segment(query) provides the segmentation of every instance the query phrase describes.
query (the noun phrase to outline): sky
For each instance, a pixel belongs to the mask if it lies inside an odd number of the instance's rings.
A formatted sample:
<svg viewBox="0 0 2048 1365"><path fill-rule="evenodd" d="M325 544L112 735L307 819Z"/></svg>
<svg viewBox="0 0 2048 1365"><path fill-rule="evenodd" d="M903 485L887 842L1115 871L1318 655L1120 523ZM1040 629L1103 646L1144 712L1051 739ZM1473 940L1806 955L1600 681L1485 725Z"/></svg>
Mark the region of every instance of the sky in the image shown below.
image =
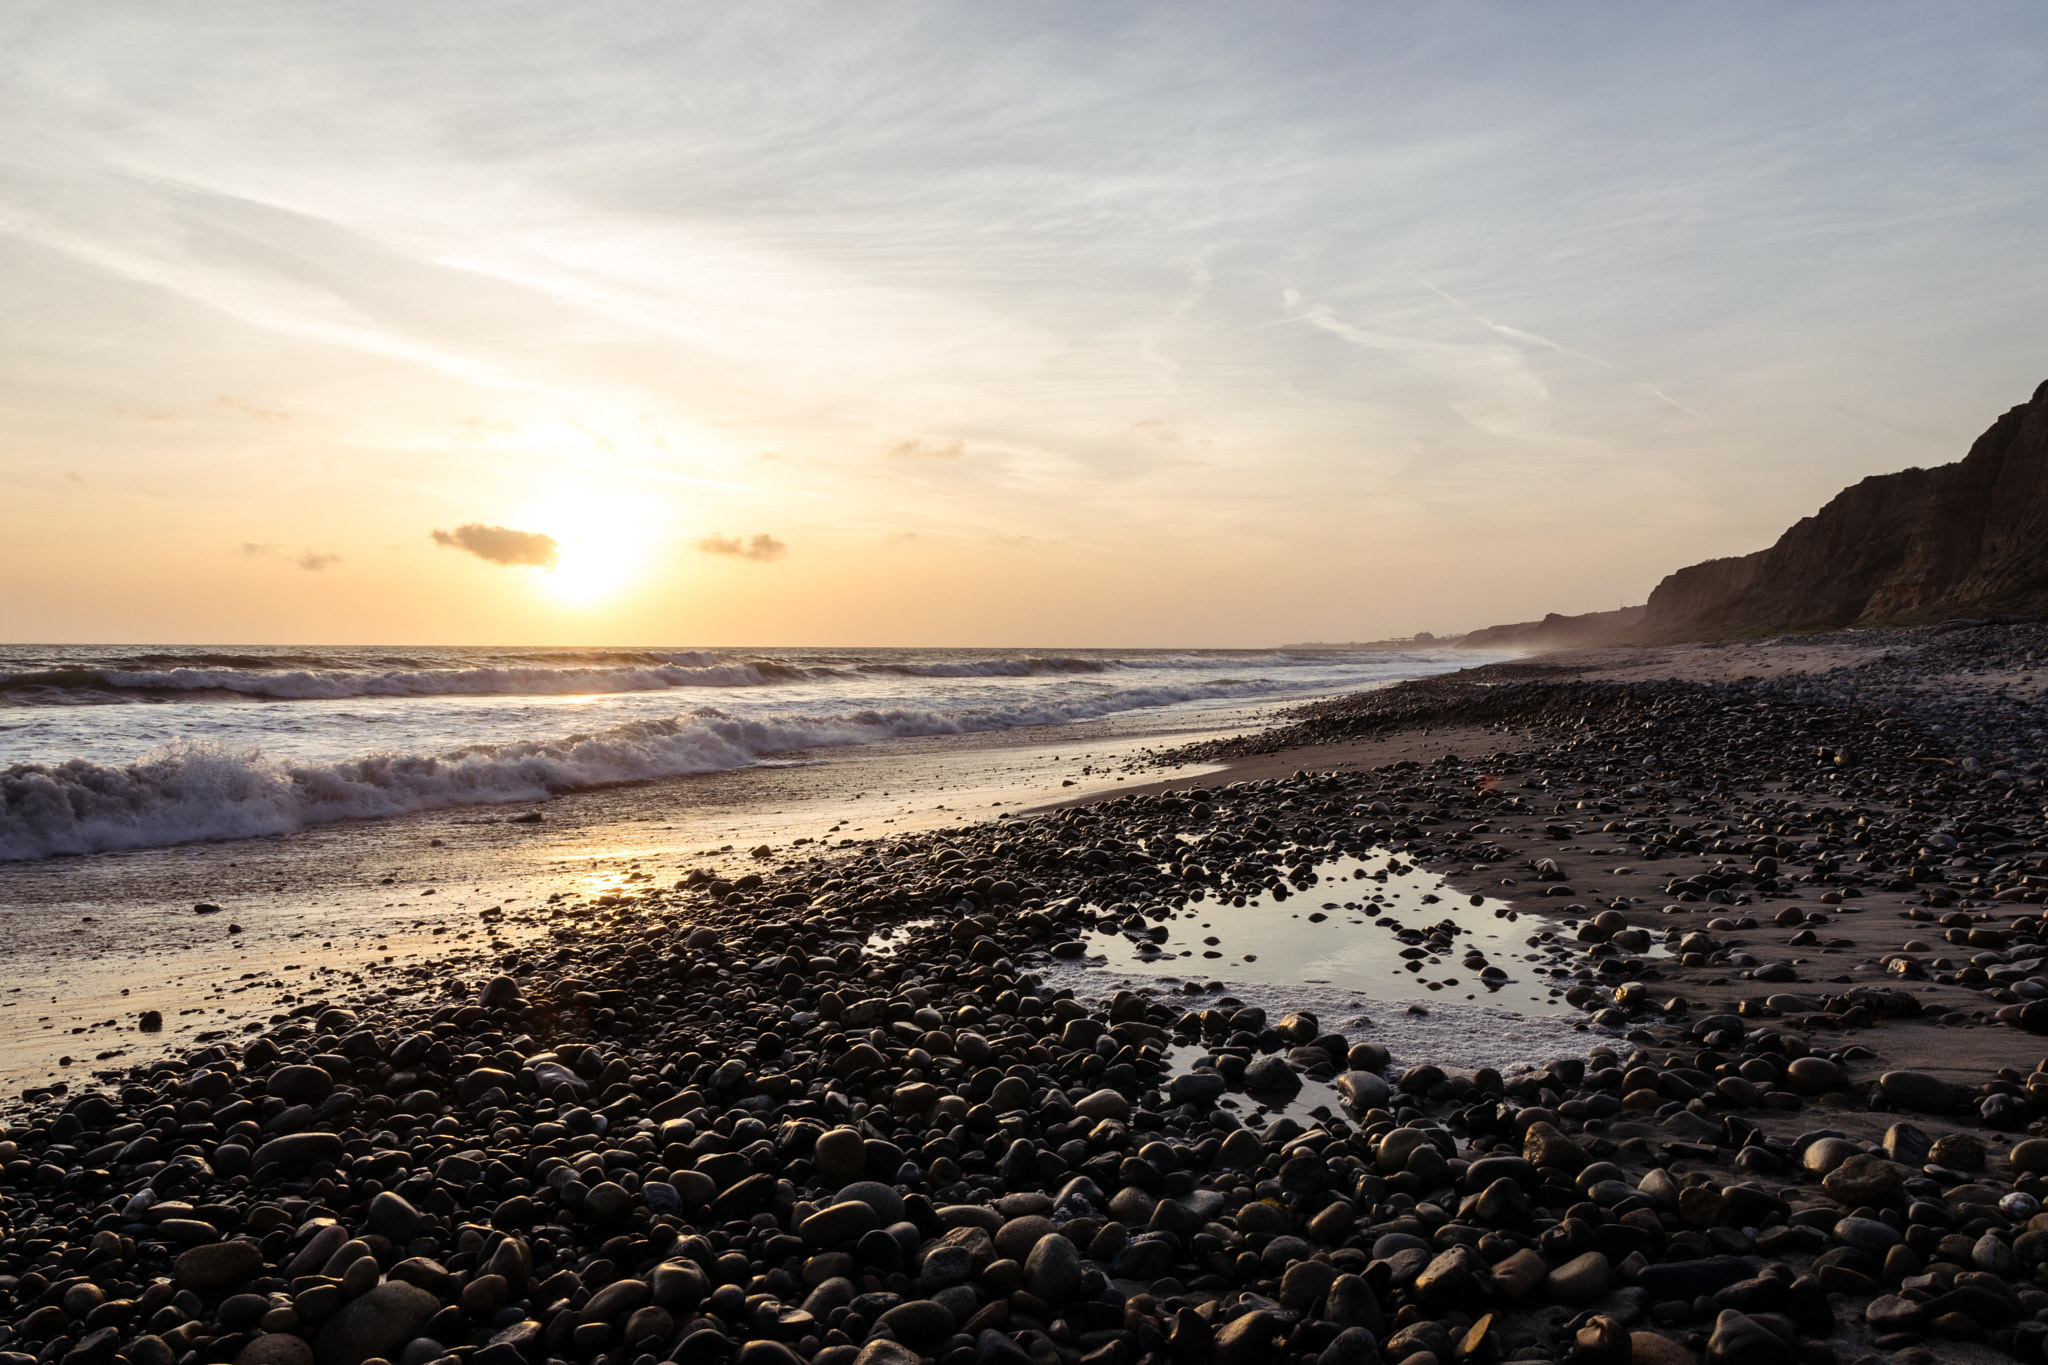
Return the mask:
<svg viewBox="0 0 2048 1365"><path fill-rule="evenodd" d="M1947 461L2048 376L2048 10L2031 0L1969 4L947 4L23 3L0 23L0 640L66 642L1247 646L1403 636L1635 604L1676 567L1757 549L1861 476Z"/></svg>

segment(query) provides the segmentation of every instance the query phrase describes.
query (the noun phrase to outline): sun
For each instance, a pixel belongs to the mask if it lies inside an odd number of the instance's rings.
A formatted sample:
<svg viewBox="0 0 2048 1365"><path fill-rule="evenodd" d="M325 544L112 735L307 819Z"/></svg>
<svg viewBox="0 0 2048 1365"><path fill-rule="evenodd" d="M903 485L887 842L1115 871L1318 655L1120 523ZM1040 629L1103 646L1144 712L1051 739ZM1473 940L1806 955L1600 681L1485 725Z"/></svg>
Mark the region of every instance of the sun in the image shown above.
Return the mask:
<svg viewBox="0 0 2048 1365"><path fill-rule="evenodd" d="M568 495L536 505L529 520L555 539L559 551L556 564L536 577L542 591L561 603L578 606L595 605L616 596L633 582L645 565L645 538L640 509L627 500Z"/></svg>
<svg viewBox="0 0 2048 1365"><path fill-rule="evenodd" d="M555 567L542 576L542 585L550 595L562 601L575 604L590 604L612 597L628 584L638 566L627 547L590 538L558 539L560 543L560 557Z"/></svg>

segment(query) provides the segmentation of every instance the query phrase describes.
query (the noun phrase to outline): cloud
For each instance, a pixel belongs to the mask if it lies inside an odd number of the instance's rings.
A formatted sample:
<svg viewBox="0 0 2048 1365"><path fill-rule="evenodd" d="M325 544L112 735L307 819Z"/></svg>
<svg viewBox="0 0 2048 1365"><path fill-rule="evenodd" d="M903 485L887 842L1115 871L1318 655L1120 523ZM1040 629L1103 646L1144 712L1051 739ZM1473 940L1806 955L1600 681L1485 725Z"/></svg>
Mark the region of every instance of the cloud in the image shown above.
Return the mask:
<svg viewBox="0 0 2048 1365"><path fill-rule="evenodd" d="M696 538L690 543L701 553L746 559L758 562L766 562L781 558L787 553L788 545L771 535L764 533L745 539L714 533Z"/></svg>
<svg viewBox="0 0 2048 1365"><path fill-rule="evenodd" d="M317 553L307 549L293 561L301 569L314 572L322 571L331 566L342 562L342 557L337 554L327 553Z"/></svg>
<svg viewBox="0 0 2048 1365"><path fill-rule="evenodd" d="M67 482L80 486L84 486L88 483L84 476L75 470L66 470L61 477Z"/></svg>
<svg viewBox="0 0 2048 1365"><path fill-rule="evenodd" d="M270 556L281 553L281 547L272 543L263 543L245 542L234 552L245 558L251 559Z"/></svg>
<svg viewBox="0 0 2048 1365"><path fill-rule="evenodd" d="M529 566L552 570L559 560L559 545L553 538L545 534L471 522L459 526L452 532L436 529L430 534L436 544L463 550L491 563L508 566Z"/></svg>
<svg viewBox="0 0 2048 1365"><path fill-rule="evenodd" d="M964 443L958 438L943 442L920 439L903 439L892 442L886 449L886 454L893 459L958 459L964 452Z"/></svg>

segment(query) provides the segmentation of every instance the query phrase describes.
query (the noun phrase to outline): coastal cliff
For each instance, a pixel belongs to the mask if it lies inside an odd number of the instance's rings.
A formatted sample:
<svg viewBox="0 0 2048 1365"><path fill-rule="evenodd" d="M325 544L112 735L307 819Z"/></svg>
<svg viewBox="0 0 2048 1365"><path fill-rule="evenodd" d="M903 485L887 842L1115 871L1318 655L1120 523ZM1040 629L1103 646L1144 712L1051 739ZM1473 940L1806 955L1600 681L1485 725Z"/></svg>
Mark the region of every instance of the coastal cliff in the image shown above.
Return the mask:
<svg viewBox="0 0 2048 1365"><path fill-rule="evenodd" d="M1496 625L1472 632L1458 642L1462 648L1516 648L1545 651L1608 643L1624 631L1640 623L1647 609L1641 605L1614 610L1571 616L1549 613L1540 621Z"/></svg>
<svg viewBox="0 0 2048 1365"><path fill-rule="evenodd" d="M1670 574L1652 592L1641 625L1615 636L1618 641L1653 643L1873 625L1925 623L1960 616L2048 610L2048 382L2029 401L1998 418L1958 463L1867 478L1841 492L1816 514L1793 525L1769 548L1744 556L1705 561Z"/></svg>

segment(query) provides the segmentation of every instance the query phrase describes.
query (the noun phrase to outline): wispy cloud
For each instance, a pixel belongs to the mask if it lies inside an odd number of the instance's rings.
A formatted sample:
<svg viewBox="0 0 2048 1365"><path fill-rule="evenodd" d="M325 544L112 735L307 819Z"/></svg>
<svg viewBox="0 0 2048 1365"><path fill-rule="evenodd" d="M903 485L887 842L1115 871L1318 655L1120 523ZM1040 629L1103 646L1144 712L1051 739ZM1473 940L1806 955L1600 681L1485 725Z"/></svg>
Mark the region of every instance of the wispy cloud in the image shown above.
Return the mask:
<svg viewBox="0 0 2048 1365"><path fill-rule="evenodd" d="M807 604L885 575L845 609L848 633L898 638L906 599L943 630L1037 630L1048 600L976 577L994 537L1035 537L1097 591L1070 618L1108 642L1136 623L1183 638L1325 637L1337 612L1359 639L1429 619L1589 608L1690 559L1751 548L1850 480L1975 430L2034 386L2048 279L2034 260L2048 174L2036 11L2020 3L1967 12L1889 0L1853 9L1733 0L1733 9L1313 6L1276 25L1256 8L1165 4L843 8L818 0L741 8L712 25L687 6L630 6L572 25L530 0L454 0L374 24L360 0L279 9L46 6L0 24L0 265L13 282L0 336L14 376L8 429L52 491L72 469L111 505L160 489L150 536L222 554L213 519L283 536L273 509L312 506L321 517L263 554L288 568L300 542L412 545L452 504L540 525L550 500L632 505L637 528L733 524L818 525L763 583L805 580ZM108 508L78 495L0 547L0 570L54 560ZM540 534L471 522L438 542L493 563L540 567L589 547L466 539ZM1526 574L1459 565L1411 576L1448 539L1523 554ZM757 537L718 534L708 554L755 563ZM84 581L63 591L115 621L122 605ZM456 633L474 597L418 607ZM950 613L932 575L995 614ZM916 554L879 553L896 526L917 528ZM1585 529L1534 553L1533 527ZM1683 508L1676 535L1642 509Z"/></svg>

